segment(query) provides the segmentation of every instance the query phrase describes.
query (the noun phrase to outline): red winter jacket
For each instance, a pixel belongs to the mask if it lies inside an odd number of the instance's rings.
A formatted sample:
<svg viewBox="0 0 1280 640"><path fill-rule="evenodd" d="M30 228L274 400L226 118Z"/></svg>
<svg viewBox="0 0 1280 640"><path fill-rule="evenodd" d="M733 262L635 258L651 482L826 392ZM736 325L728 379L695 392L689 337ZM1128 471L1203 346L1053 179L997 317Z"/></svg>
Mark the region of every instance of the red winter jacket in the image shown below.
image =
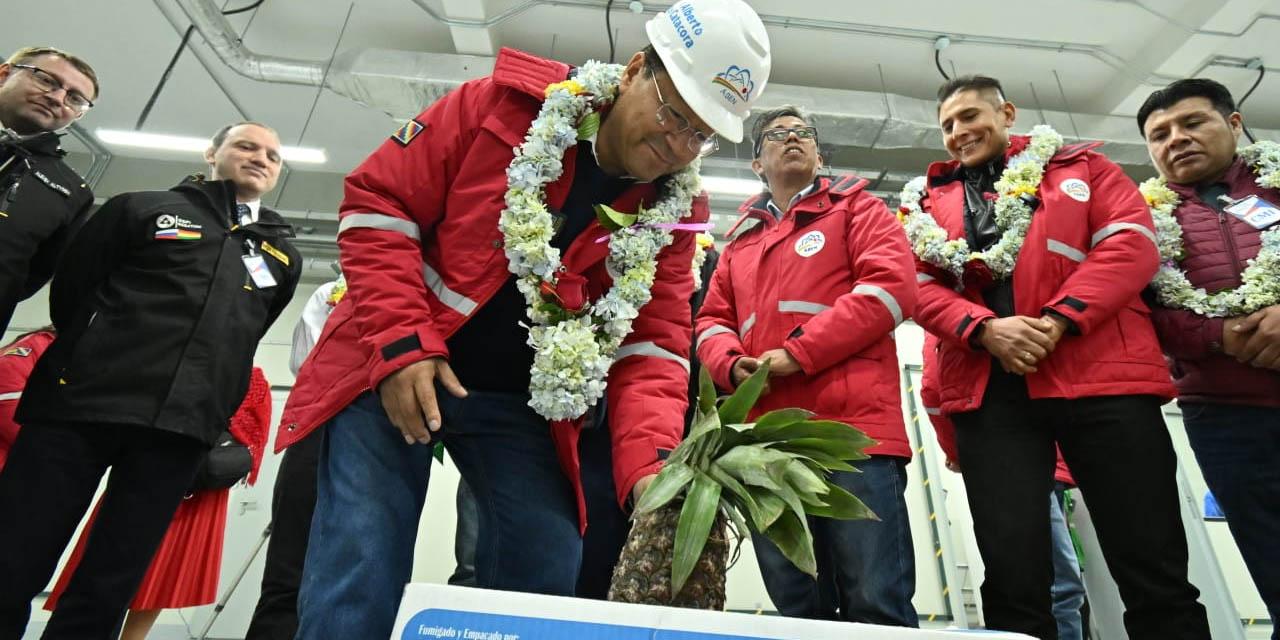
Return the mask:
<svg viewBox="0 0 1280 640"><path fill-rule="evenodd" d="M37 331L24 335L0 350L0 469L2 469L20 428L14 418L14 414L27 381L38 359L55 337L54 333L46 331Z"/></svg>
<svg viewBox="0 0 1280 640"><path fill-rule="evenodd" d="M922 358L923 365L919 391L923 410L929 419L940 447L949 461L960 463L960 458L956 441L954 423L949 416L943 415L940 409L937 375L938 364L937 355L939 341L936 336L926 333ZM1060 451L1058 449L1054 476L1055 480L1074 487L1075 483Z"/></svg>
<svg viewBox="0 0 1280 640"><path fill-rule="evenodd" d="M1015 314L1039 318L1048 309L1072 320L1080 335L1065 335L1047 360L1037 365L1038 371L1025 377L1030 398L1069 398L1147 393L1169 399L1175 393L1145 305L1139 295L1157 268L1158 256L1150 211L1132 181L1113 163L1092 149L1096 143L1066 146L1048 163L1038 193L1041 203L1034 213L1013 274ZM976 286L968 285L958 293L949 278L932 266L918 260L919 297L915 321L942 340L939 352L940 409L944 415L979 408L992 367L990 354L969 344L975 328L984 320L995 317ZM956 161L930 165L926 197L920 203L953 238L964 238L965 196ZM1023 150L1030 138L1013 135L1007 158Z"/></svg>
<svg viewBox="0 0 1280 640"><path fill-rule="evenodd" d="M1189 311L1156 306L1152 307L1152 317L1164 351L1168 357L1180 400L1188 401L1280 407L1280 373L1243 364L1221 353L1224 319L1206 317ZM1221 213L1198 198L1194 185L1168 184L1182 199L1174 214L1182 228L1186 256L1180 263L1192 285L1213 292L1241 285L1241 272L1261 249L1261 231L1229 214ZM1280 204L1280 190L1260 187L1255 183L1256 175L1238 156L1221 180L1227 186L1229 195L1235 199L1256 195L1274 204Z"/></svg>
<svg viewBox="0 0 1280 640"><path fill-rule="evenodd" d="M867 182L851 175L820 179L816 189L794 205L779 222L764 208L767 196L746 202L742 221L753 217L761 223L733 240L723 252L695 325L698 357L721 388L731 389L730 371L737 358L783 347L799 362L803 372L770 380L771 392L760 399L750 417L778 408L801 407L814 411L821 418L850 423L881 443L867 453L911 457L901 409L898 364L892 330L914 311L916 298L912 257L900 224L880 200L861 190Z"/></svg>
<svg viewBox="0 0 1280 640"><path fill-rule="evenodd" d="M396 370L434 356L449 356L445 341L510 278L498 220L507 186L505 170L542 105L546 85L566 79L570 66L503 48L490 77L471 81L440 99L379 148L347 177L338 239L348 291L329 318L314 350L303 364L285 409L276 448L290 446ZM651 301L642 308L608 375L608 402L613 442L614 477L620 503L625 501L637 479L660 470L660 451L673 449L680 440L687 397L693 233L676 232L673 244L661 251ZM569 271L586 276L593 301L612 284L604 266L610 243L595 241L609 233L594 220L567 249L561 261ZM579 491L575 425L552 430L563 466ZM572 148L563 156L563 175L545 188L548 208L557 209L566 198L573 179L576 152ZM633 186L611 205L620 211L635 211L639 203L657 200L653 182ZM688 221L703 222L709 217L705 196L698 197Z"/></svg>

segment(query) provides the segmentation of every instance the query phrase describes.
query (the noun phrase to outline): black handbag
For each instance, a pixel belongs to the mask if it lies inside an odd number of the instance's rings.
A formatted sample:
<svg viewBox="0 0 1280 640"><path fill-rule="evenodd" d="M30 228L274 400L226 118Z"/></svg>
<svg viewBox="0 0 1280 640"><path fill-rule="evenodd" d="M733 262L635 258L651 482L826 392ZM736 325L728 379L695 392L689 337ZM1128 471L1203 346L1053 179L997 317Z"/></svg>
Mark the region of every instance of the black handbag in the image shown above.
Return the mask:
<svg viewBox="0 0 1280 640"><path fill-rule="evenodd" d="M189 493L230 488L252 472L253 458L249 448L234 437L229 430L224 430L214 445L205 455L190 488Z"/></svg>

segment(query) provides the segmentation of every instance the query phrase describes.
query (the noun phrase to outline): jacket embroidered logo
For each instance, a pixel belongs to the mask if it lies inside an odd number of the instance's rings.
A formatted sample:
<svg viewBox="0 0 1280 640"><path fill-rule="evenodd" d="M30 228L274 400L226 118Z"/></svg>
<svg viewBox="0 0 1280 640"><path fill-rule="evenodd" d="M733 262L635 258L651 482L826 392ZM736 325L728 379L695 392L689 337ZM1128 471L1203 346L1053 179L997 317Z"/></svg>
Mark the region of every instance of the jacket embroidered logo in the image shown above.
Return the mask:
<svg viewBox="0 0 1280 640"><path fill-rule="evenodd" d="M173 215L167 214L162 214L156 218L156 226L160 229L165 229L174 227L176 223L176 219Z"/></svg>
<svg viewBox="0 0 1280 640"><path fill-rule="evenodd" d="M796 253L802 257L809 257L818 253L825 245L825 235L820 231L813 231L806 234L796 241L795 248Z"/></svg>
<svg viewBox="0 0 1280 640"><path fill-rule="evenodd" d="M1060 183L1060 189L1071 198L1080 202L1088 202L1090 198L1090 188L1084 181L1078 178L1070 178Z"/></svg>

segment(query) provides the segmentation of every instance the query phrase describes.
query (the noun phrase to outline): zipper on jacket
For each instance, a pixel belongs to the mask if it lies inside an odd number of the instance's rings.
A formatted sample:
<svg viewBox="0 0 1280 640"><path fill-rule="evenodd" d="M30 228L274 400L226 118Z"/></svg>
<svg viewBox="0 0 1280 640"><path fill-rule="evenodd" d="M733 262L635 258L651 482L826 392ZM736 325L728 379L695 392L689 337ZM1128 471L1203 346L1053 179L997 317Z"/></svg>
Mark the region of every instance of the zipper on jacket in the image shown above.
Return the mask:
<svg viewBox="0 0 1280 640"><path fill-rule="evenodd" d="M1217 211L1221 232L1230 257L1234 275L1233 280L1236 287L1242 284L1241 274L1244 268L1241 264L1239 259L1238 252L1234 237L1230 231L1226 213L1223 211Z"/></svg>

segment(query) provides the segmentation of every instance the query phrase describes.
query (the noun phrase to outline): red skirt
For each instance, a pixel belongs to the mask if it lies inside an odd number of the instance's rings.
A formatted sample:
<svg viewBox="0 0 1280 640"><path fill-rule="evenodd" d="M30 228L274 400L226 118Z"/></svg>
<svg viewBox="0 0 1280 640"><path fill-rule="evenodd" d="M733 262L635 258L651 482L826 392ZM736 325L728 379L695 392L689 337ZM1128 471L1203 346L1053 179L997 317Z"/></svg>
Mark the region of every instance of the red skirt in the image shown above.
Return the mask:
<svg viewBox="0 0 1280 640"><path fill-rule="evenodd" d="M229 489L199 492L184 500L178 508L161 544L152 560L129 609L146 610L193 607L216 602L227 513ZM78 565L99 507L99 500L44 608L52 611Z"/></svg>

